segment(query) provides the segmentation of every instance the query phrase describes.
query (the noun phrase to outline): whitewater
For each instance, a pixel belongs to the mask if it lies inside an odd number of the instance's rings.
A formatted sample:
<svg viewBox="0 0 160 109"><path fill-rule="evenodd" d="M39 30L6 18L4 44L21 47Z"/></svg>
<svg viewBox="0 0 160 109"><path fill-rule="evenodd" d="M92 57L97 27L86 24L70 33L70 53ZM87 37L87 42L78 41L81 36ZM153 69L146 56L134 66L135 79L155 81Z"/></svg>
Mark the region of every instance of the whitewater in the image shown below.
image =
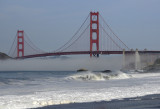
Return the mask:
<svg viewBox="0 0 160 109"><path fill-rule="evenodd" d="M118 99L120 100L125 98L142 96L146 95L155 94L160 94L160 88L159 86L160 82L160 73L154 73L152 72L148 73L128 72L125 73L121 71L103 72L83 71L85 72L67 71L4 71L0 71L0 109L21 109L41 107L49 105L67 104L72 103L76 103L106 101L110 101L114 99Z"/></svg>

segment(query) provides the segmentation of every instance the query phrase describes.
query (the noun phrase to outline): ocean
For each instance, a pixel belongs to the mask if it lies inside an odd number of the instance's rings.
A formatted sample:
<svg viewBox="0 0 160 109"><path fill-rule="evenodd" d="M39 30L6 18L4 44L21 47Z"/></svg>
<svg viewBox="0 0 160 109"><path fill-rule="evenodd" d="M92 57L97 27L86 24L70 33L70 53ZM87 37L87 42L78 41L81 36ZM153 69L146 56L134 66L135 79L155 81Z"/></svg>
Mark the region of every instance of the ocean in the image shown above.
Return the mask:
<svg viewBox="0 0 160 109"><path fill-rule="evenodd" d="M51 105L68 104L73 103L98 102L103 101L110 101L115 99L120 100L125 99L123 98L139 97L152 94L160 94L160 86L159 88L160 80L160 73L152 73L154 72L146 73L140 73L133 71L123 72L119 70L118 71L106 72L102 72L84 71L80 72L74 71L0 71L0 109L21 109L34 108L46 106Z"/></svg>

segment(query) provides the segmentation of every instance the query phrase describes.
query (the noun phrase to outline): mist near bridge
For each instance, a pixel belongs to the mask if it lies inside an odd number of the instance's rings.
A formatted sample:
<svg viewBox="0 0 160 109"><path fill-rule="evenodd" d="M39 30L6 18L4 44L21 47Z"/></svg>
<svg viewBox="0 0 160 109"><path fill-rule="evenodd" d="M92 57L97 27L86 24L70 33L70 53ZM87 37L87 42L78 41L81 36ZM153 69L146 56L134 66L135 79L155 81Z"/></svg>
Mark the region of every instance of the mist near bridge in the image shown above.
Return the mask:
<svg viewBox="0 0 160 109"><path fill-rule="evenodd" d="M122 68L122 64L123 58L122 60L122 55L118 55L114 56L102 56L99 58L92 58L85 56L62 57L56 57L58 58L53 57L35 58L25 59L11 60L13 59L3 60L5 61L0 60L0 70L3 71L75 71L79 69L84 68L93 71L113 70L118 70Z"/></svg>

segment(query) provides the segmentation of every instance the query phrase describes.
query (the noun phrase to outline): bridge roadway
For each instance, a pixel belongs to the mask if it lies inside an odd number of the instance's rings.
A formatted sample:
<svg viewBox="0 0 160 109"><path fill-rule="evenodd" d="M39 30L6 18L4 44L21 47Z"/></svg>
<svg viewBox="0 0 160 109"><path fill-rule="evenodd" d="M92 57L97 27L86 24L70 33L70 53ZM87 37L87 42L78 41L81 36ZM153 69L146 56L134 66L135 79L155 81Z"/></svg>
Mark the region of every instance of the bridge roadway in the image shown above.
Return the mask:
<svg viewBox="0 0 160 109"><path fill-rule="evenodd" d="M31 58L38 57L53 56L68 55L74 55L87 54L91 54L89 53L96 54L108 55L113 54L123 54L123 51L91 51L93 52L87 51L72 51L70 52L60 52L46 53L38 54L28 55L21 57L16 57L17 59L22 58L22 59L25 58ZM140 53L146 54L147 53L151 53L155 54L160 53L160 51L137 51ZM135 51L125 51L125 54L131 54L135 53Z"/></svg>

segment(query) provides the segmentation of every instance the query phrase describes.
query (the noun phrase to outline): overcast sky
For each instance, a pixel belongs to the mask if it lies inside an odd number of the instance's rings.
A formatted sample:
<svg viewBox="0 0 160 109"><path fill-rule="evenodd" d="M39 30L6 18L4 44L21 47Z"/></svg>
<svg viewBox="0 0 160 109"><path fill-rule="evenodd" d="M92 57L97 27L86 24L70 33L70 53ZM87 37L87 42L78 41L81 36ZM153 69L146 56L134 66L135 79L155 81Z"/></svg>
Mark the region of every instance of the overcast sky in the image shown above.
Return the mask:
<svg viewBox="0 0 160 109"><path fill-rule="evenodd" d="M86 18L90 11L99 11L103 17L111 27L112 29L126 45L130 48L135 48L144 49L144 48L160 50L160 0L0 0L0 52L8 53L11 46L14 38L16 34L17 30L24 30L35 45L42 49L46 51L53 51L58 48L70 39Z"/></svg>

